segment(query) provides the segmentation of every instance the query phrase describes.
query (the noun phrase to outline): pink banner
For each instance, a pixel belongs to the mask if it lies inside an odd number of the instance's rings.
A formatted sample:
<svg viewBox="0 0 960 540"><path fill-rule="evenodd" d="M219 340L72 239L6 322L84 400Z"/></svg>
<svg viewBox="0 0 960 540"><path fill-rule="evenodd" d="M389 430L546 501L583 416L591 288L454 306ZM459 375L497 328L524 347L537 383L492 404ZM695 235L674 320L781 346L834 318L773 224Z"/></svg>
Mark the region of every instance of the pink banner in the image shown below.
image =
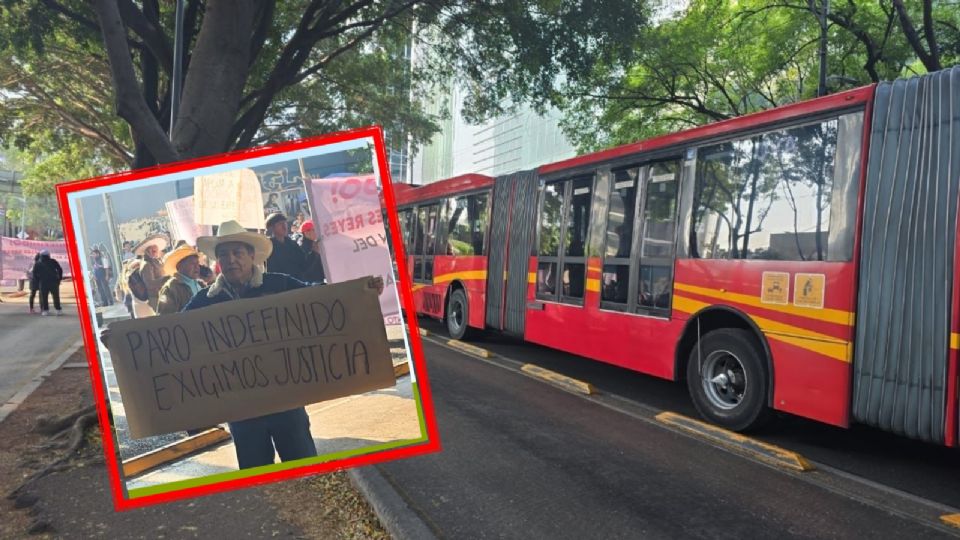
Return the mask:
<svg viewBox="0 0 960 540"><path fill-rule="evenodd" d="M370 175L351 177L341 177L309 180L314 208L314 221L322 251L326 276L329 282L335 283L370 275L382 276L386 286L379 298L386 324L391 325L400 324L400 310L394 283L393 266L382 218L379 193L375 177Z"/></svg>
<svg viewBox="0 0 960 540"><path fill-rule="evenodd" d="M194 196L187 197L167 202L166 207L168 218L170 222L175 241L184 240L191 246L195 246L197 237L200 236L208 236L212 235L212 226L208 225L200 225L196 223L194 211Z"/></svg>
<svg viewBox="0 0 960 540"><path fill-rule="evenodd" d="M8 237L0 237L0 280L17 280L26 278L26 271L33 266L36 254L43 250L48 250L53 258L59 262L63 269L64 276L72 275L66 249L65 241L42 241L24 240Z"/></svg>

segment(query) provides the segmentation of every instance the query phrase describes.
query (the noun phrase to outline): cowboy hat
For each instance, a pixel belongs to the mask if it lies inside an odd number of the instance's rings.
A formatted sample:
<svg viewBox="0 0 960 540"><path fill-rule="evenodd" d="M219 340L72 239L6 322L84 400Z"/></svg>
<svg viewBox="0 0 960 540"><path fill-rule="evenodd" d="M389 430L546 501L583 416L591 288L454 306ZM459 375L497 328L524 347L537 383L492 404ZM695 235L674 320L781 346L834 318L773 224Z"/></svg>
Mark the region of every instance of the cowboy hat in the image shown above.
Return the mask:
<svg viewBox="0 0 960 540"><path fill-rule="evenodd" d="M177 265L186 258L192 256L199 256L199 253L193 248L188 245L181 245L164 256L163 261L163 272L167 275L173 275L177 270Z"/></svg>
<svg viewBox="0 0 960 540"><path fill-rule="evenodd" d="M133 250L136 255L144 255L147 248L153 245L157 246L158 250L162 251L168 246L169 242L166 236L161 234L157 234L148 237L137 245Z"/></svg>
<svg viewBox="0 0 960 540"><path fill-rule="evenodd" d="M269 238L253 232L249 232L235 220L223 222L219 227L216 236L197 237L197 248L211 259L216 259L216 247L220 244L228 242L241 242L252 246L254 250L254 264L258 265L264 263L272 252L272 243Z"/></svg>

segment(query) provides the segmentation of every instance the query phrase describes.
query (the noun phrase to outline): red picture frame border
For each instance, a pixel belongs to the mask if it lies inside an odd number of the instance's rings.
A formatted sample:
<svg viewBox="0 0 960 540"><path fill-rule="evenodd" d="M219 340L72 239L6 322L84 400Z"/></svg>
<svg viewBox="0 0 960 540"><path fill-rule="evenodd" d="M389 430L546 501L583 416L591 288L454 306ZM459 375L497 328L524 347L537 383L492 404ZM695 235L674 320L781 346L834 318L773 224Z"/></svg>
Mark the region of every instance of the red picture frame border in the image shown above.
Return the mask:
<svg viewBox="0 0 960 540"><path fill-rule="evenodd" d="M82 269L75 228L68 202L68 195L86 190L165 175L354 140L372 137L399 275L399 294L405 313L423 416L427 431L427 442L382 451L248 477L127 499L120 477L120 461L111 432L104 381L100 370L97 340L93 333L92 314L88 304L82 270L75 272L74 284L83 341L88 363L110 485L116 511L122 511L199 496L214 494L284 480L421 455L441 450L432 397L413 300L411 284L402 240L390 173L386 157L383 130L379 125L361 128L242 150L92 178L57 184L56 190L70 262L73 268Z"/></svg>

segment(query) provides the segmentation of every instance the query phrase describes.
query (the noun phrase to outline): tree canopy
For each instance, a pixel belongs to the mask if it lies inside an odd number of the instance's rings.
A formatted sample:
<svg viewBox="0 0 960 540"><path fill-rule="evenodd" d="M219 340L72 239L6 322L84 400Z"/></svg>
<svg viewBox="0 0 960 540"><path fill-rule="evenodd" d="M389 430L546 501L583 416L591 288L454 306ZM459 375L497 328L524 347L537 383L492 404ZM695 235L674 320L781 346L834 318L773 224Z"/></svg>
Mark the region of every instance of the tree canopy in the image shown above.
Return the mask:
<svg viewBox="0 0 960 540"><path fill-rule="evenodd" d="M641 29L633 56L626 62L596 63L579 84L567 85L560 93L566 96L565 130L583 151L624 143L817 96L817 85L820 1L796 0L764 1L692 0L684 12ZM911 2L893 1L833 0L828 14L828 84L830 91L948 67L960 61L960 10L955 2L920 0Z"/></svg>

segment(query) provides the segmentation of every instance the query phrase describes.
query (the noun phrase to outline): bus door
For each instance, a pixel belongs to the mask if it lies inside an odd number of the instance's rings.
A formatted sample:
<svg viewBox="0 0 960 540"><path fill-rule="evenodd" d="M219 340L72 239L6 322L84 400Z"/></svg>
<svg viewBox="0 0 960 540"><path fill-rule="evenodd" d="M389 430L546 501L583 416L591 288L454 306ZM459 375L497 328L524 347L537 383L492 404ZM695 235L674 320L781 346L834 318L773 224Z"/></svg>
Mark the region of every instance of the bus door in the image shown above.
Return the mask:
<svg viewBox="0 0 960 540"><path fill-rule="evenodd" d="M414 298L417 310L434 316L442 316L443 310L439 296L432 288L434 269L434 256L436 251L439 214L439 203L432 203L418 206L416 210L416 218L414 223L413 264Z"/></svg>

